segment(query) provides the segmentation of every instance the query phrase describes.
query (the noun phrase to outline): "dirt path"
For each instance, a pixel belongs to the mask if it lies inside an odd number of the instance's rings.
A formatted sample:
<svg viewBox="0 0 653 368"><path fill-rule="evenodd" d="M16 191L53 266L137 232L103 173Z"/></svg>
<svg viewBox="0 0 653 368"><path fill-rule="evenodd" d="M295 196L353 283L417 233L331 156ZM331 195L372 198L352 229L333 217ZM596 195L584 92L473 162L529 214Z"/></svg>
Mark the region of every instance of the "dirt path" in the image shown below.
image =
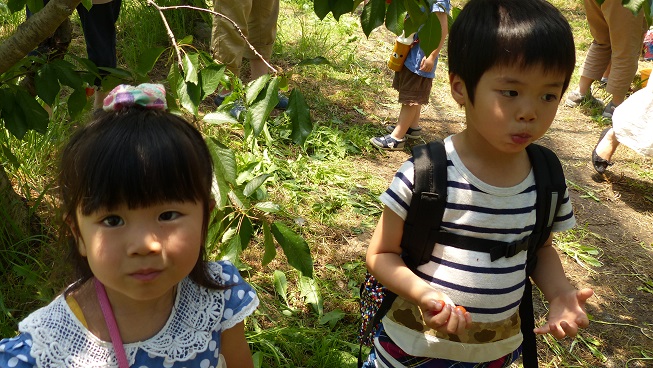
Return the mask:
<svg viewBox="0 0 653 368"><path fill-rule="evenodd" d="M641 358L644 350L653 356L653 269L650 265L653 258L653 159L640 156L624 146L619 147L614 157L615 163L603 177L596 174L590 162L591 153L601 131L610 121L597 122L582 109L561 106L551 129L539 142L555 151L563 163L577 220L576 230L560 237L556 241L596 248L600 253L596 256L603 265L598 267L582 266L570 256L561 257L570 280L579 287L592 286L596 294L590 301L588 309L595 321L582 335L588 343L605 355L605 361L594 356L581 340L572 351L588 367L624 367L629 359ZM425 130L425 140L443 138L464 129L464 113L454 102L450 95L444 65L439 65L431 97L431 104L423 109L421 123ZM395 122L399 107L396 103L396 92L388 88L385 94L377 96L364 109L380 119L379 124ZM384 153L369 164L390 182L395 171L410 153L406 151ZM551 366L559 366L560 359L540 341L540 356ZM632 360L628 367L653 367L653 360ZM367 42L367 47L374 48L377 42L384 42L373 35ZM559 344L568 351L571 345L571 340L564 340ZM538 310L542 315L547 312L543 303L538 301ZM568 355L566 363L575 362ZM393 77L388 73L388 86Z"/></svg>

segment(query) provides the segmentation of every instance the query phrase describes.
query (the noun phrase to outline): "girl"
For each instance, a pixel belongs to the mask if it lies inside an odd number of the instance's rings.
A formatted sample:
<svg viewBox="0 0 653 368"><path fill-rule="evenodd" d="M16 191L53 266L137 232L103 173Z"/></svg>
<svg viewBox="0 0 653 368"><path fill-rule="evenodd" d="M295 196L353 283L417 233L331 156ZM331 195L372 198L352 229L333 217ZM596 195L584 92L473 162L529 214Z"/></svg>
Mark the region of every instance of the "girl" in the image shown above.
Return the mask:
<svg viewBox="0 0 653 368"><path fill-rule="evenodd" d="M136 87L118 86L105 98L104 107L89 124L78 131L64 149L58 181L64 214L63 236L69 239L72 260L79 278L49 305L33 313L20 323L18 337L0 341L0 367L225 367L252 367L253 363L244 332L244 319L258 307L258 297L230 262L207 262L204 246L209 218L214 202L211 197L212 160L201 134L183 119L165 111L165 92L162 85L143 84Z"/></svg>

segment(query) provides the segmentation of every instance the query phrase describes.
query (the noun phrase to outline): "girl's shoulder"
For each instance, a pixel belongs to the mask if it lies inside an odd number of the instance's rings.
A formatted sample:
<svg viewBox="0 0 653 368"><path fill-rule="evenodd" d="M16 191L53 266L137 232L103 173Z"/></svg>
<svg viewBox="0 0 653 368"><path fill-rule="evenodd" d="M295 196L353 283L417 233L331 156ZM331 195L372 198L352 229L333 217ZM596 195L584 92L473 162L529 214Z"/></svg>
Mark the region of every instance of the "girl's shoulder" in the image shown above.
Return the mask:
<svg viewBox="0 0 653 368"><path fill-rule="evenodd" d="M31 368L36 365L36 361L30 354L32 344L32 340L30 334L19 334L18 336L0 340L0 367L15 367L20 368L27 367Z"/></svg>

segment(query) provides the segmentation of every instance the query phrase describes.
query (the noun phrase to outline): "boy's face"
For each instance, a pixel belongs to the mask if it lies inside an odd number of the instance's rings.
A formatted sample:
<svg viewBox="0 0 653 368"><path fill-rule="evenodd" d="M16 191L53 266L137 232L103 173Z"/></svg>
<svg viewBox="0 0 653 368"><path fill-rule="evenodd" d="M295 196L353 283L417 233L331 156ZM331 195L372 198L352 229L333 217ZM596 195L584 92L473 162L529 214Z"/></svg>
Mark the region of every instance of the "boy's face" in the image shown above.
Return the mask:
<svg viewBox="0 0 653 368"><path fill-rule="evenodd" d="M489 69L481 77L476 88L474 105L470 102L464 82L456 75L451 76L452 95L457 102L465 107L468 133L474 135L487 143L500 152L507 153L519 153L529 144L543 136L553 122L561 97L565 76L561 73L546 73L544 68L538 66L525 69L515 66L502 66Z"/></svg>

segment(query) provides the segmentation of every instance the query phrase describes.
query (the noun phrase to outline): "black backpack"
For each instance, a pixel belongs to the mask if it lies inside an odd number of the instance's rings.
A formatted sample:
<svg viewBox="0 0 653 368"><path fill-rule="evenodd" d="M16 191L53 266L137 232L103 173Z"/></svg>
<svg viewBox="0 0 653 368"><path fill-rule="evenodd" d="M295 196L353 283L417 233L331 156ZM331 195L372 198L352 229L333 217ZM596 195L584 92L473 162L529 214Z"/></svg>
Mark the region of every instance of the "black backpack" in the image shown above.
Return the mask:
<svg viewBox="0 0 653 368"><path fill-rule="evenodd" d="M511 257L523 251L527 251L527 278L533 271L537 261L536 252L550 236L554 218L562 202L566 188L565 179L561 164L554 152L540 145L532 144L526 148L534 173L537 193L535 226L531 235L511 243L469 237L439 231L446 204L447 176L447 162L446 153L443 141L434 141L427 144L417 146L412 149L415 171L413 195L404 225L402 241L402 257L408 267L414 272L418 266L428 262L436 242L448 239L447 244L454 244L458 248L490 253L492 261L504 257ZM359 336L361 347L359 354L359 368L362 364L362 345L371 346L376 332L383 317L388 312L397 295L385 288L368 272L360 290L360 309L362 320ZM532 285L527 281L519 310L521 322L521 330L524 337L522 360L525 368L534 368L538 367L533 305L532 300Z"/></svg>

